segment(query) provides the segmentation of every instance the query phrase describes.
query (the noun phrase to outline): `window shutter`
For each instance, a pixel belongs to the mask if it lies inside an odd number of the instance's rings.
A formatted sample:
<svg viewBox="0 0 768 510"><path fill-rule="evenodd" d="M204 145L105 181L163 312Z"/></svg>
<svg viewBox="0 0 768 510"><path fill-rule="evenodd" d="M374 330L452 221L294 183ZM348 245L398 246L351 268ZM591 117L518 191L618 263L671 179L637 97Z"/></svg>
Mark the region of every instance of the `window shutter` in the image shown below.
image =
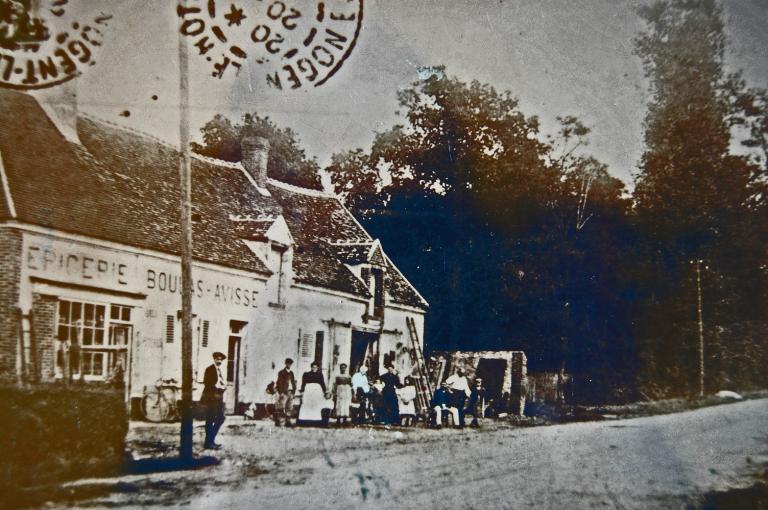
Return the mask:
<svg viewBox="0 0 768 510"><path fill-rule="evenodd" d="M202 347L208 347L209 331L209 321L205 320L204 319L202 326Z"/></svg>
<svg viewBox="0 0 768 510"><path fill-rule="evenodd" d="M175 317L172 315L166 315L166 343L173 343L175 334Z"/></svg>
<svg viewBox="0 0 768 510"><path fill-rule="evenodd" d="M301 340L300 353L301 357L307 359L311 359L314 352L312 341L312 335L309 333L305 333L301 335Z"/></svg>

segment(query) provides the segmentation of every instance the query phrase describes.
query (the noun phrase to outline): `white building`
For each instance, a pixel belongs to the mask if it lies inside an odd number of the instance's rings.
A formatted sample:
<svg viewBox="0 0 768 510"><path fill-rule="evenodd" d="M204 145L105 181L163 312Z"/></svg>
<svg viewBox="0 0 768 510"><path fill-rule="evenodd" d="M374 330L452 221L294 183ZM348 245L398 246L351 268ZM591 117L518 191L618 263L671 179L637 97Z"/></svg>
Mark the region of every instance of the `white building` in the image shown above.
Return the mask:
<svg viewBox="0 0 768 510"><path fill-rule="evenodd" d="M0 201L0 377L9 379L105 381L123 366L128 395L135 404L159 378L181 378L178 152L152 137L45 104L26 94L0 90L0 176L3 180ZM298 376L316 359L329 379L343 362L353 367L367 361L375 370L391 360L407 373L412 338L405 318L413 318L416 336L421 341L427 303L399 271L385 253L334 195L284 184L266 177L268 143L261 139L247 139L242 165L196 156L192 160L194 261L193 265L194 369L197 387L214 351L227 353L228 407L232 412L238 403L265 402L266 388L287 356L295 359Z"/></svg>

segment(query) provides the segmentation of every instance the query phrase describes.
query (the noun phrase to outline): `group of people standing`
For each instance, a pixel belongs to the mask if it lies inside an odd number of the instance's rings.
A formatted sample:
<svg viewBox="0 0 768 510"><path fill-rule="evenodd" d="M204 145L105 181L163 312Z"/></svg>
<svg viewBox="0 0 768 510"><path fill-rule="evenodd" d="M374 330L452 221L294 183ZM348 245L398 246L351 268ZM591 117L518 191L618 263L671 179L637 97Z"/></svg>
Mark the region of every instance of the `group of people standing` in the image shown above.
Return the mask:
<svg viewBox="0 0 768 510"><path fill-rule="evenodd" d="M417 392L413 378L408 375L401 381L393 365L388 365L384 374L372 380L368 375L368 368L364 364L352 375L348 374L346 364L342 364L329 389L326 384L318 363L313 361L309 371L302 375L300 389L302 399L296 422L311 424L327 424L333 411L338 425L370 423L410 426L415 422ZM435 426L441 427L444 412L454 414L454 426L463 427L465 414L473 415L472 425L477 427L485 399L485 391L479 378L471 388L463 370L459 369L435 393L432 405ZM274 386L276 395L274 417L276 425L292 426L294 399L297 393L297 382L292 369L293 359L287 358L283 369L279 371Z"/></svg>

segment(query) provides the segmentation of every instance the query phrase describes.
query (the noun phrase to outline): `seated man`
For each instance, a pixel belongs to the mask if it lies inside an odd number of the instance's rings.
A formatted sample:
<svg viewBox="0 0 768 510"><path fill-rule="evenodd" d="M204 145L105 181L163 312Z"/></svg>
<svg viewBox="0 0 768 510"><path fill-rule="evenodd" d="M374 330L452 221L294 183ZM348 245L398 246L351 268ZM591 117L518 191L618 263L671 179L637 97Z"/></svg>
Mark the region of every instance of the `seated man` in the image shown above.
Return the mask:
<svg viewBox="0 0 768 510"><path fill-rule="evenodd" d="M435 415L435 425L438 429L442 427L442 413L446 411L450 412L453 417L454 426L459 427L459 410L452 405L454 400L450 390L450 386L447 382L443 382L440 388L435 392L432 403L432 408Z"/></svg>
<svg viewBox="0 0 768 510"><path fill-rule="evenodd" d="M362 364L356 373L352 376L353 406L357 403L357 410L353 418L353 422L361 424L366 422L368 413L369 401L371 390L367 374L368 368Z"/></svg>
<svg viewBox="0 0 768 510"><path fill-rule="evenodd" d="M470 396L471 392L470 385L463 369L464 368L458 367L455 373L446 379L446 381L450 387L454 401L453 406L459 410L459 426L464 428L464 419L466 398Z"/></svg>

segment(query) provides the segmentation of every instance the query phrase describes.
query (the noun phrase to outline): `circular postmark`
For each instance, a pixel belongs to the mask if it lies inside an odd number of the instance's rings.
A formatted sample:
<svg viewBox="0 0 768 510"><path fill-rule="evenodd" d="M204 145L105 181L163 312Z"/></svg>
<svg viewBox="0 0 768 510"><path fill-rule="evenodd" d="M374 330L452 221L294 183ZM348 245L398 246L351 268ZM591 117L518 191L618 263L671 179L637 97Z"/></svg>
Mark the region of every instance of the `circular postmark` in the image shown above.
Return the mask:
<svg viewBox="0 0 768 510"><path fill-rule="evenodd" d="M267 85L280 90L322 85L340 69L353 50L361 29L363 14L363 0L179 0L177 11L180 21L180 33L192 40L192 52L209 63L211 75L216 78L238 74L244 66L258 66L262 71Z"/></svg>
<svg viewBox="0 0 768 510"><path fill-rule="evenodd" d="M101 13L86 21L76 19L72 12L70 0L0 0L0 87L19 89L41 89L65 82L77 76L86 68L95 64L94 57L95 50L102 45L102 32L111 19L110 15Z"/></svg>

